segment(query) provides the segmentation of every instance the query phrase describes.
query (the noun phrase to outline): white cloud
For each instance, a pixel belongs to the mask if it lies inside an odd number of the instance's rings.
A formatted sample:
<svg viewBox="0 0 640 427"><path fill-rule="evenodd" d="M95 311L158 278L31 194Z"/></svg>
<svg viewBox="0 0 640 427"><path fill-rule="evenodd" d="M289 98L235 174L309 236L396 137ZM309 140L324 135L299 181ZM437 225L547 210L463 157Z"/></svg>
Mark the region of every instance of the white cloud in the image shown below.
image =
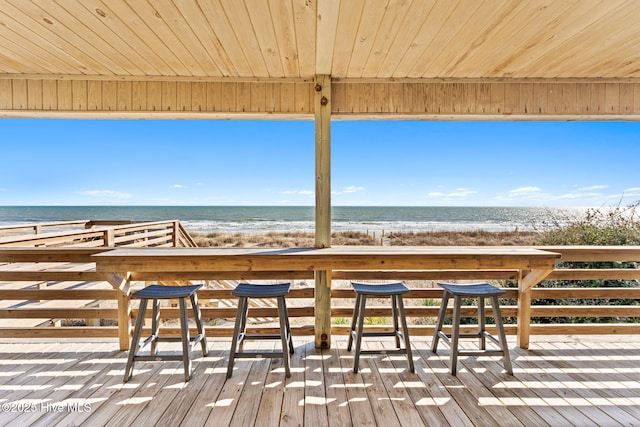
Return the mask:
<svg viewBox="0 0 640 427"><path fill-rule="evenodd" d="M78 192L78 194L86 196L98 198L115 199L122 200L129 199L133 196L128 193L124 193L116 191L110 190L87 190Z"/></svg>
<svg viewBox="0 0 640 427"><path fill-rule="evenodd" d="M624 195L627 196L640 196L640 187L633 187L624 190Z"/></svg>
<svg viewBox="0 0 640 427"><path fill-rule="evenodd" d="M578 188L578 191L591 191L604 189L608 188L608 185L595 185L591 186Z"/></svg>
<svg viewBox="0 0 640 427"><path fill-rule="evenodd" d="M314 193L313 191L309 190L286 190L281 193L281 194L285 194L304 195L313 195Z"/></svg>
<svg viewBox="0 0 640 427"><path fill-rule="evenodd" d="M180 189L187 188L187 187L180 184L175 184L171 186L171 188L176 189Z"/></svg>
<svg viewBox="0 0 640 427"><path fill-rule="evenodd" d="M365 189L365 188L361 186L348 186L342 191L345 193L353 193L366 190Z"/></svg>
<svg viewBox="0 0 640 427"><path fill-rule="evenodd" d="M541 194L542 190L538 187L532 186L528 186L526 187L522 187L511 190L510 190L506 193L510 196L528 196Z"/></svg>
<svg viewBox="0 0 640 427"><path fill-rule="evenodd" d="M466 188L457 188L452 192L448 193L438 192L432 192L427 194L427 197L440 198L446 199L466 197L478 193L477 191Z"/></svg>

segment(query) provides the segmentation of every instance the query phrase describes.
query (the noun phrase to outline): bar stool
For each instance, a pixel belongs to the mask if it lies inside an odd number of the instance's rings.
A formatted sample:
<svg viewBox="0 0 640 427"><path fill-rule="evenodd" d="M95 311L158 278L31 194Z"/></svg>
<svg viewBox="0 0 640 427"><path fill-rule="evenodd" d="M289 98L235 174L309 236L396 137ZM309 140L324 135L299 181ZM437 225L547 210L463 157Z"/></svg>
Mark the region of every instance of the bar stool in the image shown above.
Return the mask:
<svg viewBox="0 0 640 427"><path fill-rule="evenodd" d="M140 299L139 311L137 316L127 363L124 376L125 383L131 378L135 360L144 361L167 360L182 360L184 365L184 375L185 381L189 381L192 367L190 355L192 349L197 343L201 343L203 357L208 355L206 338L199 307L196 292L202 285L178 286L164 286L153 284L132 294L130 298ZM159 307L161 299L178 299L180 311L181 337L159 337L159 324L160 316ZM157 355L157 342L175 342L182 341L182 355ZM152 300L153 307L151 335L139 344L142 332L148 300ZM190 298L198 335L192 338L189 337L189 330L186 298ZM151 342L150 356L140 356L136 353Z"/></svg>
<svg viewBox="0 0 640 427"><path fill-rule="evenodd" d="M412 355L402 295L410 290L402 282L386 284L368 284L352 282L352 285L356 293L356 298L347 350L350 351L355 337L356 343L353 372L357 374L360 354L406 354L409 365L410 372L414 373L415 371ZM391 297L394 330L390 332L364 332L363 329L367 296L379 298L384 297ZM395 336L396 350L361 350L362 336ZM398 319L399 317L402 324L402 332L400 332ZM404 338L404 348L401 348L400 339Z"/></svg>
<svg viewBox="0 0 640 427"><path fill-rule="evenodd" d="M451 350L450 361L451 374L456 376L457 368L457 359L459 355L477 356L482 355L502 355L505 369L509 375L513 375L511 363L498 300L498 296L507 292L487 283L480 283L463 285L444 283L438 283L443 289L442 301L432 345L432 352L436 353L440 337L449 345ZM478 333L460 333L460 325L462 298L478 298ZM485 330L485 311L484 298L490 298L499 340ZM452 295L454 299L454 308L452 322L452 334L446 334L442 332L448 301ZM458 349L459 338L479 338L479 350L462 350ZM490 339L499 346L501 350L486 349L486 338Z"/></svg>
<svg viewBox="0 0 640 427"><path fill-rule="evenodd" d="M241 283L232 291L232 295L239 297L238 306L234 329L227 373L227 378L231 378L233 372L234 360L238 358L255 358L259 357L282 358L284 363L286 377L291 377L289 355L295 353L291 337L291 332L285 300L290 288L290 283L270 284L255 284ZM276 298L277 302L280 330L280 334L246 334L246 326L249 298ZM282 344L282 351L244 351L243 346L245 341L252 340L264 340L267 339L280 339Z"/></svg>

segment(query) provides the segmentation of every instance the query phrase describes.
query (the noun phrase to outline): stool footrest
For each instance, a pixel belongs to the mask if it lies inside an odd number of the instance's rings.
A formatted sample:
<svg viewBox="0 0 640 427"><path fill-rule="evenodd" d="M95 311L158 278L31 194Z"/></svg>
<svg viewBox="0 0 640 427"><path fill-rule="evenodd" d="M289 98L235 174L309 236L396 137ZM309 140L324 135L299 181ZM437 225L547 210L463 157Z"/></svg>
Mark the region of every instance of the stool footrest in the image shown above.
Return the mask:
<svg viewBox="0 0 640 427"><path fill-rule="evenodd" d="M281 335L279 334L241 334L241 335L238 340L238 342L246 341L261 340L268 340L281 339Z"/></svg>
<svg viewBox="0 0 640 427"><path fill-rule="evenodd" d="M505 355L504 351L500 350L458 350L458 355L476 356L491 355Z"/></svg>
<svg viewBox="0 0 640 427"><path fill-rule="evenodd" d="M283 352L279 351L272 352L264 351L250 351L248 352L235 352L234 355L235 358L283 358Z"/></svg>
<svg viewBox="0 0 640 427"><path fill-rule="evenodd" d="M155 355L139 355L141 356L136 355L134 358L135 361L183 361L183 355L167 355L157 354Z"/></svg>
<svg viewBox="0 0 640 427"><path fill-rule="evenodd" d="M371 332L362 332L362 336L365 337L393 337L397 336L401 338L403 338L403 334L402 333L398 331L394 332L373 332L369 331ZM357 331L351 331L352 334L355 338L357 335Z"/></svg>
<svg viewBox="0 0 640 427"><path fill-rule="evenodd" d="M360 354L401 354L406 355L408 351L404 348L400 348L402 349L391 349L369 350L360 350Z"/></svg>

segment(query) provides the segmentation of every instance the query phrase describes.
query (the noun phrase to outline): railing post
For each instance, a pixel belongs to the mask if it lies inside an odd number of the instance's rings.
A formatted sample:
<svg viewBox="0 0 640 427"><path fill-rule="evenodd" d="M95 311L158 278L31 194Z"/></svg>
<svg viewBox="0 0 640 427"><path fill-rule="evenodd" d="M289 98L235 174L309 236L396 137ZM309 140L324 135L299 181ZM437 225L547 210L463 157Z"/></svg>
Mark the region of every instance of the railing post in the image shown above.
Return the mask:
<svg viewBox="0 0 640 427"><path fill-rule="evenodd" d="M120 291L118 293L118 330L120 349L121 351L130 350L131 334L131 315L132 311L131 304L131 299L127 293Z"/></svg>
<svg viewBox="0 0 640 427"><path fill-rule="evenodd" d="M103 236L104 242L104 246L109 247L115 246L115 233L113 228L108 228L104 230L104 238Z"/></svg>
<svg viewBox="0 0 640 427"><path fill-rule="evenodd" d="M173 224L173 247L178 247L179 236L180 230L179 225L179 221L174 221Z"/></svg>
<svg viewBox="0 0 640 427"><path fill-rule="evenodd" d="M517 325L517 336L518 346L524 349L528 349L529 345L530 333L531 311L531 288L527 289L523 284L522 277L523 279L523 272L521 271L518 277Z"/></svg>

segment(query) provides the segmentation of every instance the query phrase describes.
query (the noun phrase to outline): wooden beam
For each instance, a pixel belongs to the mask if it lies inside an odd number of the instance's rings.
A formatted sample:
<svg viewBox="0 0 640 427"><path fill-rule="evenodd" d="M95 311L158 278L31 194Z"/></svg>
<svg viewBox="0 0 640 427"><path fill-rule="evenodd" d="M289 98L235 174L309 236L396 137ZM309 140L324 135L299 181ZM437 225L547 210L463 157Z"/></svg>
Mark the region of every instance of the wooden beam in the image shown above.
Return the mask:
<svg viewBox="0 0 640 427"><path fill-rule="evenodd" d="M315 113L315 171L316 175L315 184L316 201L315 214L315 248L326 248L331 246L331 196L330 173L330 158L331 96L331 78L327 74L316 77L314 105ZM316 348L330 348L331 340L331 272L327 270L318 270L315 275L315 285L316 289L315 300L315 344Z"/></svg>

